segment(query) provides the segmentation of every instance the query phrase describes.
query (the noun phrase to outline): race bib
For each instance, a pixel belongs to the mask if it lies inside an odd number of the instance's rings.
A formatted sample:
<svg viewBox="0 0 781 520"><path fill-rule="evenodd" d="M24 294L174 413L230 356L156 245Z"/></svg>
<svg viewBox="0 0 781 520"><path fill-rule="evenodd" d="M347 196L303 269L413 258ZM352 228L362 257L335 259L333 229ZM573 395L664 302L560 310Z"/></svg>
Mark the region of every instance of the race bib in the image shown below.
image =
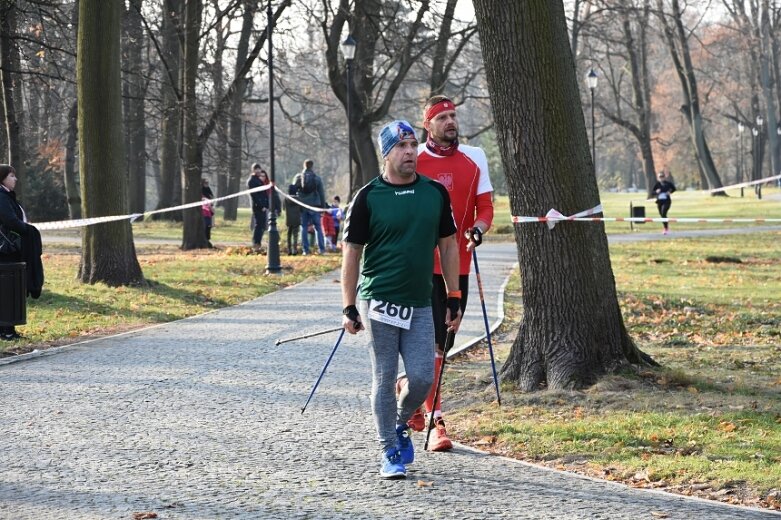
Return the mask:
<svg viewBox="0 0 781 520"><path fill-rule="evenodd" d="M669 196L667 192L660 192L657 197L658 200L667 200Z"/></svg>
<svg viewBox="0 0 781 520"><path fill-rule="evenodd" d="M412 307L398 305L388 302L371 299L369 306L369 318L389 325L409 330L410 328L413 311Z"/></svg>

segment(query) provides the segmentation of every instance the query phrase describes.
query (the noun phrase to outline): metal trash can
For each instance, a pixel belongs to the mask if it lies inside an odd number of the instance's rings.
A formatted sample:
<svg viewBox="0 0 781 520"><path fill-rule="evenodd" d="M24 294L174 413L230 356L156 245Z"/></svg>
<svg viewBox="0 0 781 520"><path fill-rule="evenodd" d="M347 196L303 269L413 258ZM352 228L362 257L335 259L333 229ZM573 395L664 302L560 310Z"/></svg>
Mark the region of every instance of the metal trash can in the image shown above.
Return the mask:
<svg viewBox="0 0 781 520"><path fill-rule="evenodd" d="M14 263L0 263L0 326L13 326L26 324L26 265L23 261Z"/></svg>
<svg viewBox="0 0 781 520"><path fill-rule="evenodd" d="M632 209L632 215L630 215L634 218L645 218L646 216L645 211L645 207L643 206L633 206ZM634 222L637 224L641 224L645 222L643 222Z"/></svg>

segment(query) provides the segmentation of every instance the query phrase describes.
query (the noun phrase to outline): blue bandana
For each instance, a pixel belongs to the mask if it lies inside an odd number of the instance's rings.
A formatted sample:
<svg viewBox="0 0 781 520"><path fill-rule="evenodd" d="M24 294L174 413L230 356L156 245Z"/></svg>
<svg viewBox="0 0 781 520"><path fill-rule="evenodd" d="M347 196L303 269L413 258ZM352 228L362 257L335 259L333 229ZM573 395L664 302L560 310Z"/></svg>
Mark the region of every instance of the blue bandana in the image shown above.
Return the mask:
<svg viewBox="0 0 781 520"><path fill-rule="evenodd" d="M401 120L395 120L382 128L378 136L378 143L380 147L383 158L387 157L393 147L401 141L406 140L413 140L417 141L417 137L413 128L407 121Z"/></svg>

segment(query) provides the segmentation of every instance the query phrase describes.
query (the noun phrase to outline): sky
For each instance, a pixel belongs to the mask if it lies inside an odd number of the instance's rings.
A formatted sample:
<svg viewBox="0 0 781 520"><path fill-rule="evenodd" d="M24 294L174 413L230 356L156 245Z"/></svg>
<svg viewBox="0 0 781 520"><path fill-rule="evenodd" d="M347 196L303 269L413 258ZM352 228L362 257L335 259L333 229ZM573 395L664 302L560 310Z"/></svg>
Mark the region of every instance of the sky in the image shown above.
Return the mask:
<svg viewBox="0 0 781 520"><path fill-rule="evenodd" d="M473 7L472 0L459 0L456 7L456 15L459 19L466 20L473 20L475 16Z"/></svg>

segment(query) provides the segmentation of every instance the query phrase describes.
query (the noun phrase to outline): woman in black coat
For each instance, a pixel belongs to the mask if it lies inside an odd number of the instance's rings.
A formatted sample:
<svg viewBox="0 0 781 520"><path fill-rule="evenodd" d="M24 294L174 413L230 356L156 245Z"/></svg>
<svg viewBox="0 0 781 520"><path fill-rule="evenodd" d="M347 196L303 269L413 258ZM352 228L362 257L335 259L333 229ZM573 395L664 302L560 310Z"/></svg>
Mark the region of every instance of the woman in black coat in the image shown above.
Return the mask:
<svg viewBox="0 0 781 520"><path fill-rule="evenodd" d="M0 262L7 263L26 261L25 248L30 246L31 238L38 235L37 230L27 222L26 214L16 199L15 188L17 182L16 171L12 166L5 164L0 164L0 231L9 238L21 237L22 248L18 251L6 254L0 254ZM13 340L20 337L13 326L0 326L0 339L7 340Z"/></svg>
<svg viewBox="0 0 781 520"><path fill-rule="evenodd" d="M672 203L671 194L677 190L669 175L662 171L658 173L658 180L655 184L652 190L654 194L659 213L662 218L666 218ZM669 225L667 222L663 222L663 234L668 234L669 230Z"/></svg>

